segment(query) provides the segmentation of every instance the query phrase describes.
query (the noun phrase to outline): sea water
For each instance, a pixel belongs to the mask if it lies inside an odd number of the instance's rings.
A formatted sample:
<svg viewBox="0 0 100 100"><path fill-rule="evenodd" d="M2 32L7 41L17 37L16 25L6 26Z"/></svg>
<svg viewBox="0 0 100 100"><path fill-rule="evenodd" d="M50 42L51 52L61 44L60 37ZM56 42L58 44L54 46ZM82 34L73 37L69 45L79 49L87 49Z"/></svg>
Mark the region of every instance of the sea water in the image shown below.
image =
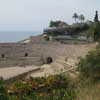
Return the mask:
<svg viewBox="0 0 100 100"><path fill-rule="evenodd" d="M36 32L32 31L1 31L0 34L0 42L16 42L22 40L23 40L30 37L31 36L33 36L41 34L41 32L37 32L36 30Z"/></svg>

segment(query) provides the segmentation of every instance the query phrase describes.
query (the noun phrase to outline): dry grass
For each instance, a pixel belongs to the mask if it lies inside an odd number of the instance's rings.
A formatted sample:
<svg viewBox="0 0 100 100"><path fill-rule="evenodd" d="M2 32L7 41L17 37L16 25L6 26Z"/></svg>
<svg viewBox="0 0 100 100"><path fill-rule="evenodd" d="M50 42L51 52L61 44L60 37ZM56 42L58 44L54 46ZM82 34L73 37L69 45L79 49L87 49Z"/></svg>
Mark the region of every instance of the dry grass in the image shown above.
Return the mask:
<svg viewBox="0 0 100 100"><path fill-rule="evenodd" d="M100 100L100 86L99 89L97 85L92 85L94 86L89 86L84 88L80 88L77 93L77 100Z"/></svg>
<svg viewBox="0 0 100 100"><path fill-rule="evenodd" d="M98 80L96 80L89 78L80 77L80 75L78 76L74 79L71 77L70 78L72 83L73 81L76 88L75 89L75 93L76 97L75 100L100 100L100 81Z"/></svg>

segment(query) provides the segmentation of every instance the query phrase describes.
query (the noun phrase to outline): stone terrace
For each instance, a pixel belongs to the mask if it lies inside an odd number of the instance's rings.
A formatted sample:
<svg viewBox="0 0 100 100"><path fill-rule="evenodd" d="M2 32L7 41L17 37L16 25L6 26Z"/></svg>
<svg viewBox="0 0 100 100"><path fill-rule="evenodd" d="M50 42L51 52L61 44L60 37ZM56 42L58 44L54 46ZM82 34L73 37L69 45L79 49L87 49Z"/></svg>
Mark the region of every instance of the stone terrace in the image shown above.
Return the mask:
<svg viewBox="0 0 100 100"><path fill-rule="evenodd" d="M43 63L41 59L41 54L39 46L36 46L36 45L32 47L32 44L20 43L0 43L0 67L16 66L19 65L23 66L26 65L41 65Z"/></svg>
<svg viewBox="0 0 100 100"><path fill-rule="evenodd" d="M32 40L28 43L20 42L22 43L0 43L0 67L19 66L36 65L43 65L41 64L48 62L46 61L48 57L52 57L53 61L55 61L59 56L63 56L74 59L78 58L78 57L86 55L88 51L95 47L96 45L95 43L83 44L63 44L56 42L51 42L41 41L41 40L40 36L39 38L35 38L35 40L33 37L29 38ZM38 39L40 40L37 40Z"/></svg>

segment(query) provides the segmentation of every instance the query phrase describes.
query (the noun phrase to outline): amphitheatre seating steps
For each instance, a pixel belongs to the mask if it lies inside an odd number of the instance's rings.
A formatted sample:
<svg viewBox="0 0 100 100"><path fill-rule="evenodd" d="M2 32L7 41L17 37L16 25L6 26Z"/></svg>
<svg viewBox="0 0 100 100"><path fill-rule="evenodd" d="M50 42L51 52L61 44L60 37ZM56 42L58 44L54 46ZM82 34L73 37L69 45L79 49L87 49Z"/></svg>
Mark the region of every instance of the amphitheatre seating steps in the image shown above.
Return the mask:
<svg viewBox="0 0 100 100"><path fill-rule="evenodd" d="M41 57L23 57L15 58L11 57L13 58L9 58L5 59L7 58L1 59L0 60L0 67L9 67L19 65L25 66L26 65L34 65L32 64L36 65L40 65L43 64L43 60L42 62Z"/></svg>
<svg viewBox="0 0 100 100"><path fill-rule="evenodd" d="M76 59L68 58L63 58L65 57L61 58L61 57L55 61L57 63L65 65L63 66L68 66L72 67L76 66L77 62Z"/></svg>

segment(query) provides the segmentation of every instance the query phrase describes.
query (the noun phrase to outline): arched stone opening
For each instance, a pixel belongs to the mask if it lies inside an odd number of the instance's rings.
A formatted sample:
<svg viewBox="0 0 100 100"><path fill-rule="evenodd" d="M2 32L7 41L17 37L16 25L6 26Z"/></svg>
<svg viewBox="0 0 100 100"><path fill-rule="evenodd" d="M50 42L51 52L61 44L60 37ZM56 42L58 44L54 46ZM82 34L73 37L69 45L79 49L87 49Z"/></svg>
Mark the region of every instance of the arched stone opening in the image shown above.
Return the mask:
<svg viewBox="0 0 100 100"><path fill-rule="evenodd" d="M53 61L52 57L47 57L46 59L46 63L49 64L51 64Z"/></svg>
<svg viewBox="0 0 100 100"><path fill-rule="evenodd" d="M28 53L25 53L25 57L28 57Z"/></svg>
<svg viewBox="0 0 100 100"><path fill-rule="evenodd" d="M1 58L5 58L5 55L3 54L1 54Z"/></svg>

